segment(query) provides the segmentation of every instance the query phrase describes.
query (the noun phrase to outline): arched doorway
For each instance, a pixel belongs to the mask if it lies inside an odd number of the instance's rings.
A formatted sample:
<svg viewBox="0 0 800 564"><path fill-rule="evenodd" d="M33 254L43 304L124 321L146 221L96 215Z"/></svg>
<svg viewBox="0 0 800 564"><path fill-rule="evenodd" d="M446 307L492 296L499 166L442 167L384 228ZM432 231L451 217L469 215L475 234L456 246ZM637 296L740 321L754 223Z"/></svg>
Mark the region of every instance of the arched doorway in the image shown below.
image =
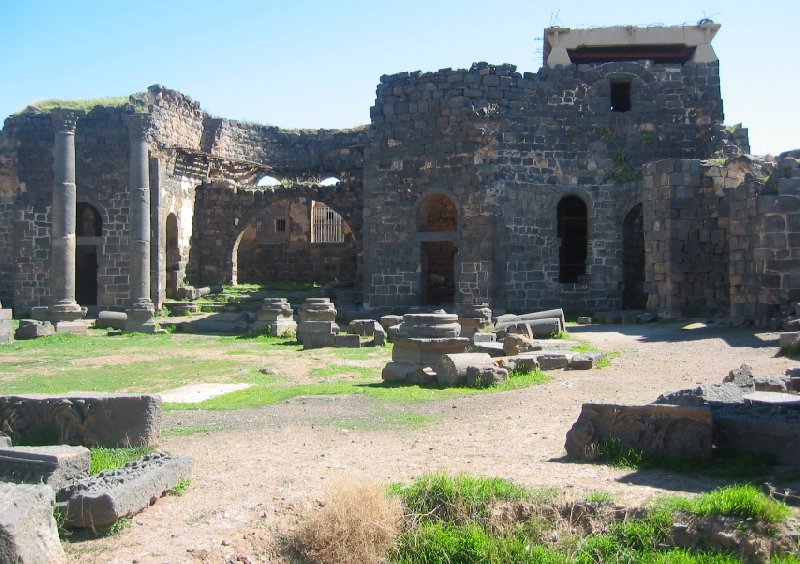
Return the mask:
<svg viewBox="0 0 800 564"><path fill-rule="evenodd" d="M98 210L90 204L85 202L76 202L76 239L75 272L75 285L76 301L83 306L98 305L98 243L96 239L102 236L102 218Z"/></svg>
<svg viewBox="0 0 800 564"><path fill-rule="evenodd" d="M166 294L168 298L173 298L177 297L177 290L181 282L181 257L179 243L179 239L178 222L177 217L173 212L167 216L165 229L166 247L166 260L165 264L166 272Z"/></svg>
<svg viewBox="0 0 800 564"><path fill-rule="evenodd" d="M587 207L583 200L576 196L566 196L559 203L557 207L557 235L560 240L559 253L559 283L574 283L579 282L581 277L586 274L586 266L588 235Z"/></svg>
<svg viewBox="0 0 800 564"><path fill-rule="evenodd" d="M645 249L643 225L643 207L641 203L633 207L625 217L623 223L623 290L622 294L623 308L628 309L643 309L646 305L647 297L644 291L645 271Z"/></svg>
<svg viewBox="0 0 800 564"><path fill-rule="evenodd" d="M455 295L455 259L458 249L454 241L457 229L457 210L454 204L447 196L436 194L427 198L419 208L417 221L419 233L452 233L452 238L445 237L422 241L420 252L421 258L422 292L425 305L443 306L453 304Z"/></svg>

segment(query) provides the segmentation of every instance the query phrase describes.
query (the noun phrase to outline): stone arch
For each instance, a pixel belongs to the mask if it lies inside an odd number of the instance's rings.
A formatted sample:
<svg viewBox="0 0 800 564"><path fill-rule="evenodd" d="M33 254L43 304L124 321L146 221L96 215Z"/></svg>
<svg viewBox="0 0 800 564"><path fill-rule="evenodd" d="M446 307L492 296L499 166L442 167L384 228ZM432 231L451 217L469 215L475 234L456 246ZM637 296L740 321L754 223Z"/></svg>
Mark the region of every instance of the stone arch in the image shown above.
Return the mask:
<svg viewBox="0 0 800 564"><path fill-rule="evenodd" d="M588 206L582 198L574 194L568 194L561 198L556 207L557 236L560 240L559 249L559 283L577 283L587 274L588 240L589 231L588 212Z"/></svg>
<svg viewBox="0 0 800 564"><path fill-rule="evenodd" d="M201 185L196 192L192 253L189 270L200 283L242 283L248 281L302 281L355 283L360 278L362 243L362 186L360 181L343 181L334 186L298 185L267 190L251 188L234 189L212 184ZM323 203L342 217L345 231L344 241L336 243L312 244L310 240L311 201ZM280 246L276 240L257 241L258 229L256 222L261 221L262 235L268 227L275 230L274 218L265 213L287 202L302 203L303 209L286 216L286 228L290 237ZM296 219L301 216L308 222L300 238ZM244 250L248 253L248 260L258 260L258 264L247 264L242 261ZM273 269L267 272L266 263Z"/></svg>
<svg viewBox="0 0 800 564"><path fill-rule="evenodd" d="M646 306L647 296L644 291L646 254L645 250L643 206L641 202L632 206L625 215L622 222L622 272L623 276L622 297L622 304L624 309L642 309Z"/></svg>

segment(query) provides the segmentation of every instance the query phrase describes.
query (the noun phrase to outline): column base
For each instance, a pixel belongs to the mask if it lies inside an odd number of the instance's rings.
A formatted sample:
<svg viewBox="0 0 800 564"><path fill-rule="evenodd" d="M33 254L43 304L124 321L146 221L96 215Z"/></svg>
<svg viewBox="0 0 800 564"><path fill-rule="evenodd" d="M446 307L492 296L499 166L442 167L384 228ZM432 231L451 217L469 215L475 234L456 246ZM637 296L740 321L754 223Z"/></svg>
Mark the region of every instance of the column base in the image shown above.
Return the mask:
<svg viewBox="0 0 800 564"><path fill-rule="evenodd" d="M76 301L62 300L51 305L47 309L48 317L52 322L67 321L74 321L83 318L85 313L82 307Z"/></svg>
<svg viewBox="0 0 800 564"><path fill-rule="evenodd" d="M148 300L138 300L126 309L127 319L124 326L123 333L161 333L165 331L160 329L154 319L153 315L155 310L153 304Z"/></svg>

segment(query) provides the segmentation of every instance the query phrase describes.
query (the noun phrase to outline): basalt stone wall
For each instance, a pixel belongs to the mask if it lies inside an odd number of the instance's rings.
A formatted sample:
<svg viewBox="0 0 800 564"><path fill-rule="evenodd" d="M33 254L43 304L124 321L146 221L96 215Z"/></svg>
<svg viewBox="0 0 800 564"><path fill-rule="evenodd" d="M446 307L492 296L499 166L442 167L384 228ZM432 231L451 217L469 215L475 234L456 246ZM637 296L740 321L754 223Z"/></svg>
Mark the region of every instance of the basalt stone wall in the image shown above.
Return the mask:
<svg viewBox="0 0 800 564"><path fill-rule="evenodd" d="M670 159L650 164L645 168L644 187L644 222L647 263L646 272L647 288L649 295L647 307L665 319L705 314L726 315L729 309L729 252L727 232L730 220L730 205L720 188L704 181L700 160L674 160Z"/></svg>
<svg viewBox="0 0 800 564"><path fill-rule="evenodd" d="M366 139L366 128L346 131L320 130L283 130L276 127L255 125L224 119L208 118L202 142L203 151L218 157L264 163L272 168L276 177L300 178L315 177L322 181L326 176L334 175L345 181L348 177L360 179L363 162L363 145Z"/></svg>
<svg viewBox="0 0 800 564"><path fill-rule="evenodd" d="M503 241L494 250L497 275L497 289L494 302L500 307L513 311L526 311L562 307L571 313L588 313L599 310L622 308L622 261L625 250L622 235L622 221L625 216L641 199L641 182L612 185L573 186L566 190L562 187L547 185L514 185L510 183L502 187L498 211L500 219L496 241ZM587 234L585 272L576 282L560 282L560 265L559 248L563 243L557 233L557 205L566 196L577 196L587 205Z"/></svg>
<svg viewBox="0 0 800 564"><path fill-rule="evenodd" d="M148 111L152 120L152 128L148 138L152 149L159 147L181 147L193 149L200 149L204 128L204 122L207 116L198 103L191 98L174 90L169 89L159 85L153 85L148 88L146 92L132 95L131 100L133 104Z"/></svg>
<svg viewBox="0 0 800 564"><path fill-rule="evenodd" d="M766 184L749 176L735 189L740 198L732 207L733 220L729 236L731 252L731 270L730 283L731 307L730 314L732 322L737 324L752 321L762 326L768 325L770 319L800 299L800 209L800 166L784 166L788 161L780 158L771 182Z"/></svg>
<svg viewBox="0 0 800 564"><path fill-rule="evenodd" d="M365 155L365 232L379 234L365 241L364 287L366 301L375 308L422 304L421 244L432 236L419 232L417 214L425 199L436 193L446 194L459 210L458 230L447 236L459 247L455 262L456 303L490 299L513 309L527 309L565 303L581 308L619 303L620 276L618 244L622 220L610 211L634 202L616 197L614 186L638 180L642 164L656 159L694 156L701 142L708 144L703 132L723 120L717 64L656 65L645 62L569 66L520 75L512 65L475 64L470 70L404 73L382 77L371 113L372 125ZM559 259L552 247L527 249L554 243L554 203L571 192L584 193L589 200L590 250L587 278L571 287L553 282ZM630 83L630 112L611 111L611 83L620 79Z"/></svg>
<svg viewBox="0 0 800 564"><path fill-rule="evenodd" d="M356 180L326 187L297 185L291 188L261 189L231 187L203 183L196 191L191 251L187 268L188 277L193 284L231 283L238 270L237 261L238 247L248 228L273 206L286 203L313 200L324 203L340 215L347 224L353 239L342 247L337 244L307 244L314 253L296 265L296 281L308 273L329 275L334 271L339 273L325 282L337 278L341 281L360 277L360 260L362 245L362 184Z"/></svg>

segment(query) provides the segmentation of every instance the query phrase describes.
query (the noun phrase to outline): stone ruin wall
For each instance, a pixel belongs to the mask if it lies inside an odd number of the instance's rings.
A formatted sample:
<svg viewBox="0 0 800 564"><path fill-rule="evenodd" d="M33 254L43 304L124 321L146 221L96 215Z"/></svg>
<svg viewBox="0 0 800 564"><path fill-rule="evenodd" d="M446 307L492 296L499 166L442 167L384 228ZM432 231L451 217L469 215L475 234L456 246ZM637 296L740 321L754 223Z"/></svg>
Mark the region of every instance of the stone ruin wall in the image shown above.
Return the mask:
<svg viewBox="0 0 800 564"><path fill-rule="evenodd" d="M420 304L420 244L427 236L407 229L423 199L434 193L449 195L459 209L456 274L457 302L490 301L496 306L520 310L561 305L573 309L616 307L620 302L620 219L613 212L635 205L636 189L619 187L637 178L640 165L656 159L694 156L707 139L701 132L723 121L717 64L669 64L611 63L551 69L520 75L512 65L492 66L480 62L468 70L404 73L381 77L365 159L365 232L380 234L365 241L365 298L372 307L402 307ZM554 209L561 196L579 194L589 203L589 254L586 280L576 285L559 283ZM610 80L625 77L631 80L631 112L610 112Z"/></svg>
<svg viewBox="0 0 800 564"><path fill-rule="evenodd" d="M730 316L733 323L755 322L763 327L800 297L800 195L776 193L775 182L767 179L773 168L770 161L755 161L747 157L738 157L725 163L694 160L666 160L650 164L645 168L644 189L644 221L647 258L646 275L646 290L649 294L648 309L667 319L699 315Z"/></svg>
<svg viewBox="0 0 800 564"><path fill-rule="evenodd" d="M50 113L28 111L8 118L2 131L0 220L0 300L21 314L36 306L49 305L50 236L53 175L53 127ZM155 85L145 93L131 96L130 105L151 115L153 125L149 140L151 155L151 278L154 303L159 304L165 299L167 278L180 282L190 270L188 263L194 227L195 188L210 181L209 174L225 175L186 156L182 149L200 155L204 137L209 138L204 126L212 121L189 96ZM131 107L97 107L79 119L75 134L77 198L96 207L103 220L103 236L78 238L77 244L97 248L97 304L106 307L124 307L129 299L128 272L129 142L122 116ZM230 134L223 136L226 148L211 146L210 151L226 162L246 155L259 161L265 171L271 163L291 177L315 178L324 172L346 177L360 184L361 149L364 133L309 132L284 134L275 128L252 126L252 131L265 137L256 146L272 147L272 151L249 155L248 149L236 144L245 140ZM320 258L320 273L331 275L331 270L354 272L352 266L361 248L352 249L352 241L349 249ZM167 260L166 221L171 213L178 217L179 260L174 274L167 272L176 262ZM236 124L235 130L248 129L244 124ZM360 217L356 224L360 238Z"/></svg>
<svg viewBox="0 0 800 564"><path fill-rule="evenodd" d="M350 181L327 187L296 185L291 188L278 187L274 189L236 188L206 184L197 188L194 214L195 224L192 240L188 274L191 281L198 284L231 283L233 274L238 242L243 230L254 221L264 217L264 212L277 204L304 202L310 207L310 201L315 200L324 203L340 214L353 235L343 243L309 243L308 232L283 249L278 245L263 245L261 250L250 255L248 260L251 264L259 260L264 262L263 267L256 267L255 271L271 281L329 282L335 280L346 283L357 283L361 272L360 258L363 236L361 216L362 182Z"/></svg>

